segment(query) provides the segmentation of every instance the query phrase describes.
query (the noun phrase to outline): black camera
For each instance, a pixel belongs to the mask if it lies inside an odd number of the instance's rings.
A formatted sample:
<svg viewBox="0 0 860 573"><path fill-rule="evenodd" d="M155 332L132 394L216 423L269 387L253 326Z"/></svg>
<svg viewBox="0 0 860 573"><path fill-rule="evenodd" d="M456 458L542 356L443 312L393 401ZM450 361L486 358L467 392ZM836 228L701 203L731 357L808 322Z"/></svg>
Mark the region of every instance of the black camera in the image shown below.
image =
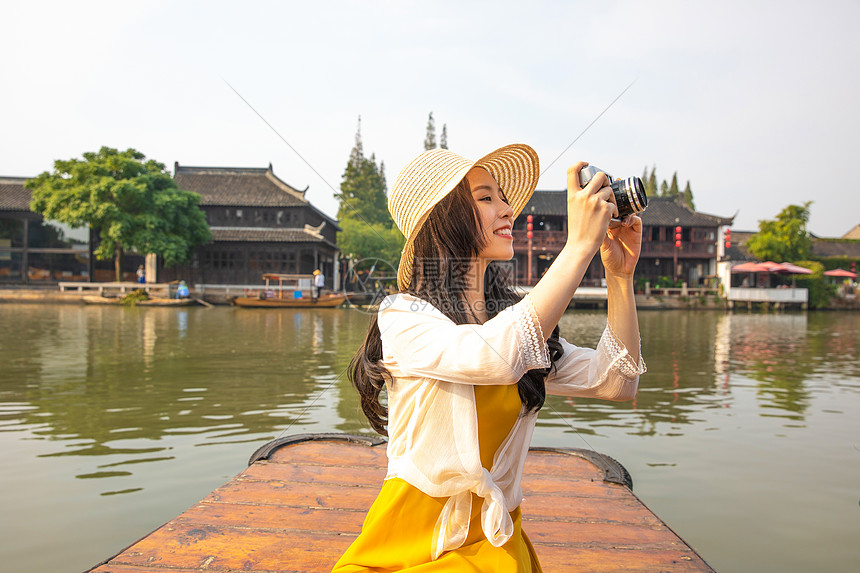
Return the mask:
<svg viewBox="0 0 860 573"><path fill-rule="evenodd" d="M625 179L614 180L610 174L599 168L590 165L583 168L579 173L581 187L585 187L588 183L597 173L602 172L606 175L615 198L618 210L618 221L630 215L640 213L646 209L648 201L641 178L635 177L629 177Z"/></svg>

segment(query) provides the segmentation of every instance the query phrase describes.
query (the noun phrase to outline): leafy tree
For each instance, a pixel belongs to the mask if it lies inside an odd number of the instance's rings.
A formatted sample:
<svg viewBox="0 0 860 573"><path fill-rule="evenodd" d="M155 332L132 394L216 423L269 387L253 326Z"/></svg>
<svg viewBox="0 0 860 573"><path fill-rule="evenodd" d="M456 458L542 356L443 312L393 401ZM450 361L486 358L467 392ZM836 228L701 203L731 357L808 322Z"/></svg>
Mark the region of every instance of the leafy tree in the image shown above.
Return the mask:
<svg viewBox="0 0 860 573"><path fill-rule="evenodd" d="M691 208L689 209L695 210L694 201L689 180L688 180L685 188L682 194L683 201Z"/></svg>
<svg viewBox="0 0 860 573"><path fill-rule="evenodd" d="M763 220L759 222L759 232L749 238L747 242L748 250L756 257L763 260L771 260L776 262L793 261L807 258L810 252L811 241L806 228L810 213L809 208L811 200L800 206L796 205L790 205L786 207L777 215L776 220Z"/></svg>
<svg viewBox="0 0 860 573"><path fill-rule="evenodd" d="M387 208L387 186L384 170L384 162L377 166L374 154L370 158L364 157L359 121L355 142L341 184L341 192L338 196L340 203L338 213L339 224L342 229L338 237L338 245L346 256L358 259L369 258L382 258L396 267L399 262L400 252L406 240L393 223Z"/></svg>
<svg viewBox="0 0 860 573"><path fill-rule="evenodd" d="M668 183L664 180L661 185L660 190L661 188L660 196L665 197L670 197L669 192L669 187Z"/></svg>
<svg viewBox="0 0 860 573"><path fill-rule="evenodd" d="M426 134L424 142L424 146L425 150L433 149L437 147L435 129L435 121L433 117L433 113L429 112L428 121L426 129Z"/></svg>
<svg viewBox="0 0 860 573"><path fill-rule="evenodd" d="M82 159L56 160L53 173L44 172L24 184L33 191L31 209L47 218L75 226L89 225L98 235L100 243L94 254L102 261L114 257L117 281L121 280L121 253L131 251L143 254L154 253L162 256L166 265L171 266L189 259L194 248L210 240L211 234L203 213L198 206L200 198L196 193L180 190L162 163L146 159L144 154L130 148L123 152L103 146L98 153L85 152Z"/></svg>
<svg viewBox="0 0 860 573"><path fill-rule="evenodd" d="M447 136L447 124L443 124L443 126L440 138L440 147L443 149L448 149Z"/></svg>
<svg viewBox="0 0 860 573"><path fill-rule="evenodd" d="M820 261L796 260L793 262L798 265L813 271L812 275L798 275L795 279L798 286L804 288L808 288L808 304L811 309L827 308L832 298L836 295L837 289L836 285L829 284L823 274L825 270L824 266Z"/></svg>

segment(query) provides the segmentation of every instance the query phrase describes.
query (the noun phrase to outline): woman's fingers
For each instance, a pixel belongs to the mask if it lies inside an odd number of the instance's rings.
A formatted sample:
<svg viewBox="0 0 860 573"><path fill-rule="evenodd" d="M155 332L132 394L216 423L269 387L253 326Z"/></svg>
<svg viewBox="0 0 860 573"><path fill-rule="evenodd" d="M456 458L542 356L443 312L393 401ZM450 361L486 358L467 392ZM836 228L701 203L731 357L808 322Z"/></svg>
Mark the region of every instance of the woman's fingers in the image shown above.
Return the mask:
<svg viewBox="0 0 860 573"><path fill-rule="evenodd" d="M587 166L589 162L580 161L567 169L567 185L568 191L577 191L581 190L579 176L581 169Z"/></svg>

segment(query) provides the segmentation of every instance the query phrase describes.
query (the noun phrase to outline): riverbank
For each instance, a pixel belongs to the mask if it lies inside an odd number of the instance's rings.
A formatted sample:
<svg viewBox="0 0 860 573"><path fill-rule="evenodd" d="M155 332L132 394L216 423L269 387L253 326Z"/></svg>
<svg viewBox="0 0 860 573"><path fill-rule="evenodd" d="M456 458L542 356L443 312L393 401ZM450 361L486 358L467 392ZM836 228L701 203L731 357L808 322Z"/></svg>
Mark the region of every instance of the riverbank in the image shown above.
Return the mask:
<svg viewBox="0 0 860 573"><path fill-rule="evenodd" d="M648 294L640 293L635 295L637 309L643 310L787 310L804 310L795 305L790 307L758 302L750 304L728 301L717 296L686 295L679 293L652 293ZM60 291L53 287L31 288L6 287L0 288L0 303L67 304L84 304L84 297L93 294L87 291ZM570 302L569 309L606 308L605 289L591 289L603 291L603 296L590 292L586 287ZM860 311L860 300L836 298L828 307L820 310L847 311ZM215 292L197 293L192 289L191 296L214 305L229 305L229 297Z"/></svg>

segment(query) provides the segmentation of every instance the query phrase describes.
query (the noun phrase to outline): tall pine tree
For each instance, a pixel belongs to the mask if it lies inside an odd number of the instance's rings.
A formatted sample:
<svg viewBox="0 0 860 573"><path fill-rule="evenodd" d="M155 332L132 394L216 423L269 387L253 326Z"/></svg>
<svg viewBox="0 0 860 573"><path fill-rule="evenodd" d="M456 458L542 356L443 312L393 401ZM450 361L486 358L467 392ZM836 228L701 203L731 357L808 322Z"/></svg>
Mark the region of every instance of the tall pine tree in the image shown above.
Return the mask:
<svg viewBox="0 0 860 573"><path fill-rule="evenodd" d="M433 149L437 147L435 128L435 121L433 117L433 113L429 112L428 121L426 129L426 134L424 142L424 146L425 150L429 150Z"/></svg>
<svg viewBox="0 0 860 573"><path fill-rule="evenodd" d="M405 240L391 219L387 206L387 185L384 170L384 162L376 163L375 154L368 158L364 155L361 134L360 117L355 139L355 144L350 154L341 185L341 192L338 196L340 203L338 211L339 224L342 230L338 237L338 244L344 255L355 259L380 258L389 262L394 269L398 266L400 253Z"/></svg>
<svg viewBox="0 0 860 573"><path fill-rule="evenodd" d="M689 180L688 180L685 188L682 194L683 201L691 208L689 209L695 210L694 202L690 184Z"/></svg>
<svg viewBox="0 0 860 573"><path fill-rule="evenodd" d="M669 185L668 196L675 198L679 196L680 192L678 185L677 176L677 171L673 175L670 186Z"/></svg>
<svg viewBox="0 0 860 573"><path fill-rule="evenodd" d="M656 174L656 166L653 166L651 171L650 176L644 177L646 195L650 197L654 197L658 196L658 190ZM647 167L646 170L647 173Z"/></svg>
<svg viewBox="0 0 860 573"><path fill-rule="evenodd" d="M447 134L447 124L443 124L443 126L440 138L440 147L443 149L448 149Z"/></svg>

